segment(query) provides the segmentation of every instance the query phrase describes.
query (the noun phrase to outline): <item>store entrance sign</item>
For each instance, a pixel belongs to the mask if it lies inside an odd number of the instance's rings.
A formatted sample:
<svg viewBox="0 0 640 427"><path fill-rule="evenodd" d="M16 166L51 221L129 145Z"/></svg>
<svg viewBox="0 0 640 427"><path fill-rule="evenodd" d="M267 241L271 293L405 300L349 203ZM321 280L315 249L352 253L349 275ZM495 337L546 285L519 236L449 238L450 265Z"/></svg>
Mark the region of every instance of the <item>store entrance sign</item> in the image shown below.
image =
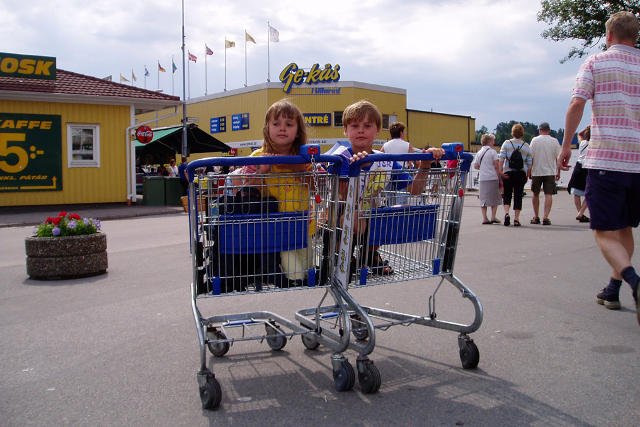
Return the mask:
<svg viewBox="0 0 640 427"><path fill-rule="evenodd" d="M62 172L61 115L47 115L0 113L0 192L33 191L62 191Z"/></svg>
<svg viewBox="0 0 640 427"><path fill-rule="evenodd" d="M279 77L280 81L284 84L283 89L284 92L289 93L293 84L300 85L303 83L312 84L334 82L339 81L340 77L339 71L340 69L340 65L325 64L324 69L321 69L318 63L314 64L309 71L299 68L296 63L289 63L281 72Z"/></svg>
<svg viewBox="0 0 640 427"><path fill-rule="evenodd" d="M56 76L56 57L50 57L27 55L23 55L0 52L0 77L17 77L37 79L55 80Z"/></svg>

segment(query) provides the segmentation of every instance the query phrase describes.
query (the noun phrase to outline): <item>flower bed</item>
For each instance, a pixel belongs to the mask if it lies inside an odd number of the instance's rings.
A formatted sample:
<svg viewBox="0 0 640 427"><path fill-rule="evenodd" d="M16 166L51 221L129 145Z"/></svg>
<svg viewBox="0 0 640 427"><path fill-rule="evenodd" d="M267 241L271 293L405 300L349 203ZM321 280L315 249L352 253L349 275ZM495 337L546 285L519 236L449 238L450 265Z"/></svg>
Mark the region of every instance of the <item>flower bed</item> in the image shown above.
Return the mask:
<svg viewBox="0 0 640 427"><path fill-rule="evenodd" d="M82 217L72 213L60 212L57 217L49 217L36 228L35 236L25 238L26 261L27 273L31 279L65 279L90 276L105 273L108 267L106 235L99 231L100 227L99 221Z"/></svg>

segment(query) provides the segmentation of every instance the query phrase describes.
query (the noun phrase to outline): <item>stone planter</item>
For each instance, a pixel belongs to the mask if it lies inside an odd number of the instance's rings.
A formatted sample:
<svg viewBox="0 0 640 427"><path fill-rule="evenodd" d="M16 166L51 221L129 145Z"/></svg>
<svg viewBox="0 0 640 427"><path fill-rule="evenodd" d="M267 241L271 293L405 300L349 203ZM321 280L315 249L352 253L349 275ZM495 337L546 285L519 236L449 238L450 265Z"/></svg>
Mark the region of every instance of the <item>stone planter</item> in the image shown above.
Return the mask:
<svg viewBox="0 0 640 427"><path fill-rule="evenodd" d="M42 280L67 279L96 275L105 273L108 267L106 234L100 232L88 235L57 237L29 237L25 239L26 258L26 270L30 278Z"/></svg>

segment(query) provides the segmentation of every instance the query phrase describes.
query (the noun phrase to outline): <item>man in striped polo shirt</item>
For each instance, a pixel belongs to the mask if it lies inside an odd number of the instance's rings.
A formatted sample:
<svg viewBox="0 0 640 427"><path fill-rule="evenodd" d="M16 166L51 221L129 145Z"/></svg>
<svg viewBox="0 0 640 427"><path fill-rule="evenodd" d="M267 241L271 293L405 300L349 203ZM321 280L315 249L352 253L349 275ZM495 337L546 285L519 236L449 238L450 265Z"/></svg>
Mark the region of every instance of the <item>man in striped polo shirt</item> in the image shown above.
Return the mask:
<svg viewBox="0 0 640 427"><path fill-rule="evenodd" d="M591 139L588 152L583 166L589 169L586 190L586 199L592 216L590 226L594 231L596 241L605 259L613 269L609 284L597 295L597 302L610 309L620 309L619 292L623 279L631 286L636 305L638 322L640 323L640 308L638 304L638 286L640 278L631 263L634 247L632 229L640 224L640 49L635 48L640 30L640 23L637 17L629 12L619 12L612 15L605 24L607 50L590 56L580 68L565 119L565 131L561 152L558 158L558 166L567 171L571 152L571 141L583 114L586 102L591 99L592 105Z"/></svg>

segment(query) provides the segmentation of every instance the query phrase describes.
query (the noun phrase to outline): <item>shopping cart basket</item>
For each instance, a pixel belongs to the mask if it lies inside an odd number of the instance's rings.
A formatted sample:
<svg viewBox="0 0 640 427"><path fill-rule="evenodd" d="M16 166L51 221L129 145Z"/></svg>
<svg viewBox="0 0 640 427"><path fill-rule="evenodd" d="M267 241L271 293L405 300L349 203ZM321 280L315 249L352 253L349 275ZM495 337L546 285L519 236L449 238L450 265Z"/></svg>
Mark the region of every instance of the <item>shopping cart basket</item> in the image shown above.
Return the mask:
<svg viewBox="0 0 640 427"><path fill-rule="evenodd" d="M216 409L221 401L221 386L207 365L207 349L216 357L223 357L234 343L251 340L266 341L271 350L280 351L293 336L300 335L306 347L313 348L322 344L334 350L331 361L335 386L339 391L353 388L355 373L343 353L348 348L351 326L350 314L355 312L364 317L365 313L344 289L336 287L332 278L337 227L338 176L327 172L320 164L340 164L340 157L320 155L319 146L304 146L301 155L202 159L190 162L187 168L189 179L189 220L193 271L192 284L192 307L200 349L200 367L197 377L203 408ZM220 313L204 317L199 306L201 300L228 297L318 288L325 290L318 307L328 298L333 300L333 310L331 316L316 309L317 324L322 323L322 328L306 323L291 321L279 314L265 310L237 313ZM310 163L309 169L298 172L284 172L277 168ZM362 363L373 349L372 343L361 350ZM237 169L227 175L214 170L230 165Z"/></svg>
<svg viewBox="0 0 640 427"><path fill-rule="evenodd" d="M364 319L358 312L351 313L352 331L357 341L350 344L353 349L374 339L371 328L385 330L395 325L422 325L458 332L459 353L463 368L470 369L477 367L479 360L478 348L468 334L477 330L481 325L483 314L482 306L474 293L453 273L463 204L466 178L472 156L462 151L462 143L443 144L445 152L444 160L458 160L456 168L433 168L426 171L393 169L393 162L426 160L432 158L430 154L410 154L404 155L372 154L350 166L347 194L341 196L345 201L338 210L343 233L337 251L336 276L340 285L348 289L388 285L432 278L440 279L426 302L426 314L409 314L361 305L359 298L355 303L368 313ZM470 325L439 319L436 312L436 296L445 281L449 283L471 302L475 317ZM313 310L301 310L297 314L301 319L313 315ZM402 199L404 204L393 204Z"/></svg>

